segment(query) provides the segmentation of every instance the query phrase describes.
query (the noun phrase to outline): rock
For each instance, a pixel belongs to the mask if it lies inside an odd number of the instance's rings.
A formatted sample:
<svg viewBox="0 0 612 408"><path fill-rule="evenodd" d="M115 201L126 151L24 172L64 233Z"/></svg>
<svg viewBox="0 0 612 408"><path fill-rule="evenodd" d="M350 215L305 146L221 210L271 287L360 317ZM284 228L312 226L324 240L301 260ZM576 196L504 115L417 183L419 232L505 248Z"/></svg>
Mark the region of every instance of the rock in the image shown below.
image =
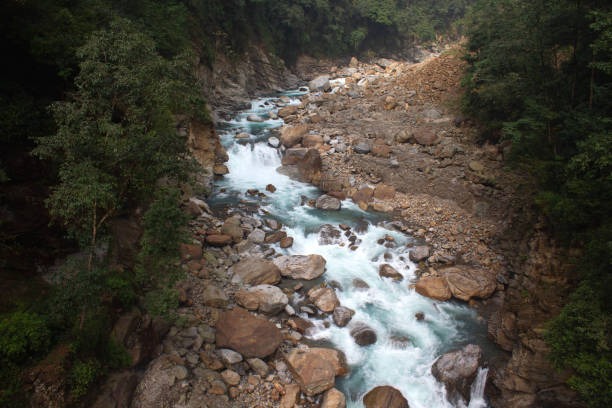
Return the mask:
<svg viewBox="0 0 612 408"><path fill-rule="evenodd" d="M332 349L318 348L310 348L308 349L294 349L284 355L285 360L295 379L299 385L303 393L309 396L314 396L334 387L335 375L344 375L346 372L346 365L342 364L343 356L337 351Z"/></svg>
<svg viewBox="0 0 612 408"><path fill-rule="evenodd" d="M273 184L268 184L266 187L266 191L273 193L276 192L277 189L276 188Z"/></svg>
<svg viewBox="0 0 612 408"><path fill-rule="evenodd" d="M282 159L282 164L286 166L287 165L297 165L306 155L309 149L303 148L290 148L286 150Z"/></svg>
<svg viewBox="0 0 612 408"><path fill-rule="evenodd" d="M269 285L259 285L236 292L235 297L237 303L249 310L258 310L263 313L271 315L276 315L282 311L288 303L288 298L279 287Z"/></svg>
<svg viewBox="0 0 612 408"><path fill-rule="evenodd" d="M232 283L242 283L248 285L271 284L277 284L280 280L281 270L271 261L258 258L248 258L239 262L232 266Z"/></svg>
<svg viewBox="0 0 612 408"><path fill-rule="evenodd" d="M224 247L224 246L232 244L233 240L233 239L230 235L220 234L215 234L211 235L207 235L205 240L208 245L215 247Z"/></svg>
<svg viewBox="0 0 612 408"><path fill-rule="evenodd" d="M398 282L402 280L403 280L403 275L390 265L388 264L381 264L379 268L379 276L393 279L393 280Z"/></svg>
<svg viewBox="0 0 612 408"><path fill-rule="evenodd" d="M225 175L229 173L229 170L227 166L223 164L215 164L213 167L213 174L217 176L221 176Z"/></svg>
<svg viewBox="0 0 612 408"><path fill-rule="evenodd" d="M378 58L380 59L376 60L376 64L385 69L393 64L393 61L385 58Z"/></svg>
<svg viewBox="0 0 612 408"><path fill-rule="evenodd" d="M373 193L373 197L376 199L383 200L387 200L395 198L396 190L393 186L391 186L384 184L378 184L375 188Z"/></svg>
<svg viewBox="0 0 612 408"><path fill-rule="evenodd" d="M261 117L255 114L251 114L247 116L247 121L252 122L259 123L264 122L264 119Z"/></svg>
<svg viewBox="0 0 612 408"><path fill-rule="evenodd" d="M358 154L368 154L371 150L370 144L366 141L361 141L359 142L353 146L353 151Z"/></svg>
<svg viewBox="0 0 612 408"><path fill-rule="evenodd" d="M340 303L337 297L333 288L325 287L314 287L307 292L309 299L322 311L328 313L332 312Z"/></svg>
<svg viewBox="0 0 612 408"><path fill-rule="evenodd" d="M297 105L290 105L280 109L278 112L278 116L281 118L285 118L289 116L294 115L296 114L299 108Z"/></svg>
<svg viewBox="0 0 612 408"><path fill-rule="evenodd" d="M284 126L281 130L280 141L285 147L290 148L301 142L303 137L307 134L308 130L309 129L307 125L297 125L293 126Z"/></svg>
<svg viewBox="0 0 612 408"><path fill-rule="evenodd" d="M416 292L423 296L443 301L449 300L452 296L451 292L445 278L439 277L428 276L422 278L416 283L415 288Z"/></svg>
<svg viewBox="0 0 612 408"><path fill-rule="evenodd" d="M370 287L366 282L361 279L357 278L354 278L352 282L354 288L359 289L365 290L370 288Z"/></svg>
<svg viewBox="0 0 612 408"><path fill-rule="evenodd" d="M334 197L327 195L323 195L318 197L316 201L315 207L318 209L325 210L337 211L341 209L341 201Z"/></svg>
<svg viewBox="0 0 612 408"><path fill-rule="evenodd" d="M416 314L415 312L415 317L417 321L423 321L425 318L425 314L422 312L417 312Z"/></svg>
<svg viewBox="0 0 612 408"><path fill-rule="evenodd" d="M484 167L482 163L477 161L470 161L468 165L469 169L477 173L481 173L484 171Z"/></svg>
<svg viewBox="0 0 612 408"><path fill-rule="evenodd" d="M364 396L363 401L365 408L409 408L408 403L399 390L389 386L379 386L371 390Z"/></svg>
<svg viewBox="0 0 612 408"><path fill-rule="evenodd" d="M235 351L229 349L225 349L221 348L216 350L217 353L222 362L227 366L231 366L240 362L244 360L241 354Z"/></svg>
<svg viewBox="0 0 612 408"><path fill-rule="evenodd" d="M359 66L359 62L357 58L355 57L351 57L349 65L352 68L358 68Z"/></svg>
<svg viewBox="0 0 612 408"><path fill-rule="evenodd" d="M476 376L482 359L482 353L480 347L476 345L470 344L462 349L445 354L436 360L431 369L432 373L436 379L444 384L449 397L449 401L455 400L458 395L462 397L465 402L469 403L470 391L470 387Z"/></svg>
<svg viewBox="0 0 612 408"><path fill-rule="evenodd" d="M174 405L169 391L176 381L175 373L173 369L174 365L169 361L167 356L163 355L150 363L142 379L136 388L132 401L130 406L134 408L146 408L153 407L170 406Z"/></svg>
<svg viewBox="0 0 612 408"><path fill-rule="evenodd" d="M138 384L138 374L129 370L126 370L121 372L110 374L109 377L101 388L95 401L91 407L94 408L120 408L129 407L133 396L134 391Z"/></svg>
<svg viewBox="0 0 612 408"><path fill-rule="evenodd" d="M260 244L264 242L265 238L266 235L264 231L258 228L255 228L248 236L248 240L249 240L254 243Z"/></svg>
<svg viewBox="0 0 612 408"><path fill-rule="evenodd" d="M434 120L436 120L442 118L442 114L438 110L431 108L431 109L424 110L422 114L425 119Z"/></svg>
<svg viewBox="0 0 612 408"><path fill-rule="evenodd" d="M454 266L440 270L440 273L444 275L453 297L461 300L468 301L473 298L477 298L486 299L494 293L497 287L495 277L488 271L481 269L477 269L466 266Z"/></svg>
<svg viewBox="0 0 612 408"><path fill-rule="evenodd" d="M330 79L328 75L321 75L311 80L308 84L308 86L311 92L314 91L321 91L326 92L330 90L331 90L331 88Z"/></svg>
<svg viewBox="0 0 612 408"><path fill-rule="evenodd" d="M211 284L205 284L202 293L202 300L203 304L210 307L221 308L226 308L228 304L229 300L222 288L219 288Z"/></svg>
<svg viewBox="0 0 612 408"><path fill-rule="evenodd" d="M310 148L315 147L324 143L323 138L321 135L315 134L308 134L303 137L302 141L302 145L305 147Z"/></svg>
<svg viewBox="0 0 612 408"><path fill-rule="evenodd" d="M404 129L400 131L395 135L395 139L397 143L406 143L410 142L415 139L412 130L408 129Z"/></svg>
<svg viewBox="0 0 612 408"><path fill-rule="evenodd" d="M285 237L281 239L279 243L280 247L284 249L292 246L294 241L294 238L290 237Z"/></svg>
<svg viewBox="0 0 612 408"><path fill-rule="evenodd" d="M382 144L374 144L372 147L371 152L374 156L378 157L389 158L391 154L392 151L390 147L386 145Z"/></svg>
<svg viewBox="0 0 612 408"><path fill-rule="evenodd" d="M352 199L361 209L367 210L368 204L371 200L375 191L369 187L364 187L359 190L353 194Z"/></svg>
<svg viewBox="0 0 612 408"><path fill-rule="evenodd" d="M281 144L279 138L273 136L269 138L268 138L267 142L269 146L270 146L274 148L279 148Z"/></svg>
<svg viewBox="0 0 612 408"><path fill-rule="evenodd" d="M226 347L235 350L247 358L255 357L260 358L266 357L274 353L281 343L283 338L282 334L278 328L274 324L267 320L254 316L250 313L242 308L236 307L234 310L222 312L216 325L216 344L218 348L222 348Z"/></svg>
<svg viewBox="0 0 612 408"><path fill-rule="evenodd" d="M350 332L351 335L359 346L367 346L376 343L377 339L376 332L372 328L361 322L357 322Z"/></svg>
<svg viewBox="0 0 612 408"><path fill-rule="evenodd" d="M275 258L273 262L279 269L282 276L291 278L292 279L298 279L311 280L320 277L325 271L326 260L321 255L315 254L310 255L303 255L283 256Z"/></svg>
<svg viewBox="0 0 612 408"><path fill-rule="evenodd" d="M346 408L346 398L344 394L340 391L335 388L332 388L325 392L320 408Z"/></svg>
<svg viewBox="0 0 612 408"><path fill-rule="evenodd" d="M226 219L221 229L222 234L231 236L234 242L238 243L238 242L242 241L244 232L241 226L241 218L238 216L233 216Z"/></svg>
<svg viewBox="0 0 612 408"><path fill-rule="evenodd" d="M299 173L302 180L306 182L317 184L321 179L322 164L322 160L319 151L315 149L309 149L306 153L297 163Z"/></svg>
<svg viewBox="0 0 612 408"><path fill-rule="evenodd" d="M265 221L266 226L271 229L274 230L278 230L282 228L282 224L278 221L272 218L266 218Z"/></svg>
<svg viewBox="0 0 612 408"><path fill-rule="evenodd" d="M268 234L266 234L266 236L264 240L264 243L268 244L281 242L280 241L288 236L287 235L285 231L276 231Z"/></svg>
<svg viewBox="0 0 612 408"><path fill-rule="evenodd" d="M236 372L232 370L227 369L220 373L223 379L227 384L231 386L235 386L239 384L241 379L240 375Z"/></svg>
<svg viewBox="0 0 612 408"><path fill-rule="evenodd" d="M261 376L263 378L264 378L268 375L269 369L268 364L266 363L262 360L258 358L252 358L247 360L247 362L254 372Z"/></svg>
<svg viewBox="0 0 612 408"><path fill-rule="evenodd" d="M430 255L430 250L429 246L417 246L413 248L412 248L409 254L409 259L412 261L417 263L426 260Z"/></svg>
<svg viewBox="0 0 612 408"><path fill-rule="evenodd" d="M203 252L201 244L188 244L182 243L179 247L181 255L181 259L186 261L187 260L196 260L201 259Z"/></svg>
<svg viewBox="0 0 612 408"><path fill-rule="evenodd" d="M297 402L300 390L300 386L296 384L287 384L285 387L285 393L281 399L279 408L294 408Z"/></svg>
<svg viewBox="0 0 612 408"><path fill-rule="evenodd" d="M323 224L319 230L319 234L318 241L319 245L334 245L342 243L341 235L341 231L337 229L331 224Z"/></svg>
<svg viewBox="0 0 612 408"><path fill-rule="evenodd" d="M347 307L339 306L334 309L333 314L333 320L335 324L339 327L345 327L350 321L355 313L355 311Z"/></svg>
<svg viewBox="0 0 612 408"><path fill-rule="evenodd" d="M440 140L435 131L431 129L420 129L415 131L413 135L415 142L421 145L426 146L432 146L438 144Z"/></svg>
<svg viewBox="0 0 612 408"><path fill-rule="evenodd" d="M235 135L235 139L249 139L250 137L251 136L247 133L245 132L241 132Z"/></svg>

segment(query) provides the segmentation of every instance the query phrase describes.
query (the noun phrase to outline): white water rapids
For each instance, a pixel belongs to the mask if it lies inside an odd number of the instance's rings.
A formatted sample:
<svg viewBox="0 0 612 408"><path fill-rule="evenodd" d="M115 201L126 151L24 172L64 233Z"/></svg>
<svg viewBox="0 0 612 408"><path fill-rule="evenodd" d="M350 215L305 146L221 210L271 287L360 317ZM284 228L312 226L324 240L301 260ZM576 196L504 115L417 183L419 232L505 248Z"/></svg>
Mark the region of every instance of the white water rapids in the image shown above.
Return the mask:
<svg viewBox="0 0 612 408"><path fill-rule="evenodd" d="M350 374L336 385L347 395L347 407L363 407L361 400L366 392L379 385L390 385L400 390L412 408L454 408L447 400L444 386L431 375L431 364L443 353L474 341L473 333L485 329L477 322L475 313L465 305L452 302L439 302L418 295L409 285L415 278L415 265L408 259L409 249L406 245L412 238L381 225L382 217L364 212L348 200L342 201L342 210L338 212L325 212L301 204L301 196L316 198L320 193L316 187L290 179L275 170L282 165L280 152L266 144L270 128L281 126L282 120L270 120L267 113L275 109L274 98L256 100L251 110L239 113L234 120L223 124L219 132L229 155L228 167L231 172L216 183L215 200L228 203L250 198L245 195L246 190L253 188L263 192L268 184L273 184L277 190L261 202L261 207L271 216L282 222L288 235L294 238L294 245L286 250L276 247L277 252L292 254L320 254L327 260L325 280L337 282L341 287L336 291L341 304L356 311L349 325L343 328L337 327L329 316L324 320L311 319L317 326L310 338L328 343L345 352L350 368ZM367 226L357 233L359 245L356 250L349 249L348 239L342 234L339 242L332 245L320 245L318 231L322 225L343 223L353 227L365 221ZM357 322L365 322L377 332L377 343L366 347L359 347L350 335L350 328ZM472 390L470 408L482 408L487 406L483 398L486 370L481 370ZM389 263L405 277L400 283L379 277L378 270L381 263ZM388 234L395 239L395 247L388 248L378 242ZM238 132L248 132L251 139L238 143L233 139ZM368 289L356 289L352 281L357 278L367 282ZM250 114L258 115L267 120L261 123L250 122L245 119ZM425 315L424 321L418 321L414 315L419 312Z"/></svg>

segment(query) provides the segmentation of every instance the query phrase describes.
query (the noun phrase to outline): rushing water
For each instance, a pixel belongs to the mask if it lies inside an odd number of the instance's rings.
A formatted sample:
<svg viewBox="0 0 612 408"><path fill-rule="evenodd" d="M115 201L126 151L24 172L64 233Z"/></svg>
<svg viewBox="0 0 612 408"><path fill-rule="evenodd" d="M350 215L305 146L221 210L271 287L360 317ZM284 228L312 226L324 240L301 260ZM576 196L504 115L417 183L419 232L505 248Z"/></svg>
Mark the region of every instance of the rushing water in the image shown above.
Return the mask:
<svg viewBox="0 0 612 408"><path fill-rule="evenodd" d="M325 212L301 204L303 196L315 199L321 192L311 185L296 181L276 171L281 165L280 152L266 144L271 129L282 125L283 121L270 119L269 113L276 110L273 98L264 98L253 102L252 110L237 113L235 119L220 125L221 139L229 154L229 174L216 183L215 205L228 204L254 199L244 194L249 188L264 191L268 184L273 184L277 190L259 203L266 213L282 222L288 235L294 237L294 244L289 250L275 249L288 254L321 254L327 261L325 279L339 284L337 295L342 305L353 309L356 313L347 327L341 328L334 325L330 318L314 320L316 328L310 336L311 340L329 343L345 352L351 370L348 376L339 380L338 385L346 395L348 407L363 407L361 400L366 392L375 386L390 385L400 390L413 408L437 408L454 407L446 400L445 389L431 374L431 364L444 352L478 340L485 328L477 320L474 312L463 304L451 302L438 302L418 295L408 284L415 278L415 266L408 258L410 237L385 227L381 216L365 212L348 200L342 201L342 211ZM352 251L345 235L332 245L320 245L318 230L324 224L338 225L340 222L351 226L364 225L357 234L359 247ZM378 340L375 344L365 347L358 346L350 335L351 326L357 322L363 322L376 330ZM487 407L483 397L486 371L481 369L472 389L473 394L469 408ZM388 263L403 274L404 280L400 283L378 277L378 268L381 263ZM378 241L388 235L394 238L395 246L389 249ZM356 278L366 281L368 289L355 288L352 282ZM260 123L250 122L245 118L253 113L266 120ZM249 133L249 140L236 141L234 136L241 131ZM414 315L419 312L424 313L425 319L418 322Z"/></svg>

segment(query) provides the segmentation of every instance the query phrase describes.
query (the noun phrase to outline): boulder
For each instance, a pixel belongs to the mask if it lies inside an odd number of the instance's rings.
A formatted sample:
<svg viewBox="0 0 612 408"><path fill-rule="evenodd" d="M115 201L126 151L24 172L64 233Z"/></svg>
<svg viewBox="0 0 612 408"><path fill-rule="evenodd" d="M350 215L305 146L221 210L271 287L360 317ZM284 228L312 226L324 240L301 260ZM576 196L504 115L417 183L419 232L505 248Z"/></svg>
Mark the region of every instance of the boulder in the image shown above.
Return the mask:
<svg viewBox="0 0 612 408"><path fill-rule="evenodd" d="M223 348L227 347L236 351L247 358L264 358L274 353L282 342L283 336L281 332L274 324L267 320L254 316L244 309L237 307L232 310L221 313L216 324L216 344L217 348Z"/></svg>
<svg viewBox="0 0 612 408"><path fill-rule="evenodd" d="M378 386L371 390L364 396L363 401L365 408L409 408L408 402L403 396L400 391L390 386Z"/></svg>
<svg viewBox="0 0 612 408"><path fill-rule="evenodd" d="M307 349L294 349L284 355L285 360L289 368L293 374L303 393L309 396L317 395L333 387L335 382L335 375L343 375L347 373L346 364L344 360L344 356L336 350L324 348L309 348Z"/></svg>
<svg viewBox="0 0 612 408"><path fill-rule="evenodd" d="M290 148L285 151L282 160L282 165L295 165L299 163L306 155L309 149L305 148Z"/></svg>
<svg viewBox="0 0 612 408"><path fill-rule="evenodd" d="M258 228L255 228L248 236L248 240L254 243L259 244L263 243L265 239L266 235L264 231Z"/></svg>
<svg viewBox="0 0 612 408"><path fill-rule="evenodd" d="M264 243L268 244L281 242L281 240L287 237L287 235L285 231L276 231L266 234L264 241Z"/></svg>
<svg viewBox="0 0 612 408"><path fill-rule="evenodd" d="M309 82L308 85L310 91L321 91L326 92L330 90L331 90L331 88L330 79L328 75L320 75Z"/></svg>
<svg viewBox="0 0 612 408"><path fill-rule="evenodd" d="M325 210L337 211L341 209L341 201L334 197L327 195L323 195L318 197L314 206L318 209Z"/></svg>
<svg viewBox="0 0 612 408"><path fill-rule="evenodd" d="M303 255L281 256L273 259L273 263L278 267L282 276L291 278L292 279L298 279L311 280L320 277L325 271L326 260L321 255L315 254Z"/></svg>
<svg viewBox="0 0 612 408"><path fill-rule="evenodd" d="M423 245L421 246L417 246L411 249L410 253L409 254L409 259L414 262L420 262L426 260L430 255L430 250L429 246Z"/></svg>
<svg viewBox="0 0 612 408"><path fill-rule="evenodd" d="M346 408L346 398L344 394L340 391L335 388L331 388L325 392L320 408Z"/></svg>
<svg viewBox="0 0 612 408"><path fill-rule="evenodd" d="M147 408L152 407L171 406L175 404L171 396L170 389L175 383L177 379L175 370L172 368L176 367L165 354L158 358L149 364L144 375L136 389L130 406L134 408Z"/></svg>
<svg viewBox="0 0 612 408"><path fill-rule="evenodd" d="M231 245L233 243L233 239L230 235L220 234L214 234L210 235L207 235L205 240L208 245L215 247L223 247L227 245Z"/></svg>
<svg viewBox="0 0 612 408"><path fill-rule="evenodd" d="M323 138L321 135L315 134L308 134L303 137L302 141L302 145L305 147L310 148L315 147L324 143Z"/></svg>
<svg viewBox="0 0 612 408"><path fill-rule="evenodd" d="M415 288L416 292L423 296L438 300L444 301L449 300L452 296L451 292L445 279L441 277L428 276L422 278L416 283Z"/></svg>
<svg viewBox="0 0 612 408"><path fill-rule="evenodd" d="M251 122L260 123L264 122L264 119L261 117L255 114L251 114L247 116L247 121Z"/></svg>
<svg viewBox="0 0 612 408"><path fill-rule="evenodd" d="M221 229L222 234L231 236L234 242L238 243L238 242L242 241L244 233L241 226L241 218L238 216L233 216L226 219Z"/></svg>
<svg viewBox="0 0 612 408"><path fill-rule="evenodd" d="M391 186L384 184L378 184L375 188L373 193L373 197L380 200L386 200L395 198L396 190L393 186Z"/></svg>
<svg viewBox="0 0 612 408"><path fill-rule="evenodd" d="M364 323L359 322L351 329L350 333L351 335L359 346L367 346L376 343L377 339L376 331Z"/></svg>
<svg viewBox="0 0 612 408"><path fill-rule="evenodd" d="M294 115L296 114L299 108L297 105L291 105L281 108L278 112L278 116L281 118L285 118L289 116Z"/></svg>
<svg viewBox="0 0 612 408"><path fill-rule="evenodd" d="M390 157L392 152L391 147L383 144L374 144L372 147L371 153L375 156L377 157L388 158Z"/></svg>
<svg viewBox="0 0 612 408"><path fill-rule="evenodd" d="M303 137L307 134L308 130L308 126L301 124L302 125L288 126L284 126L281 130L280 141L285 147L290 148L301 142Z"/></svg>
<svg viewBox="0 0 612 408"><path fill-rule="evenodd" d="M249 139L250 137L251 136L247 133L245 132L241 132L235 135L235 139Z"/></svg>
<svg viewBox="0 0 612 408"><path fill-rule="evenodd" d="M284 394L280 402L279 408L294 408L297 402L298 402L298 398L300 393L300 387L295 384L287 384L284 388Z"/></svg>
<svg viewBox="0 0 612 408"><path fill-rule="evenodd" d="M347 307L339 306L334 309L333 314L333 320L335 324L339 327L345 327L350 321L355 313L355 311Z"/></svg>
<svg viewBox="0 0 612 408"><path fill-rule="evenodd" d="M268 145L274 148L276 148L280 147L281 142L280 142L279 138L272 136L273 137L269 137L267 141Z"/></svg>
<svg viewBox="0 0 612 408"><path fill-rule="evenodd" d="M416 143L425 146L432 146L438 144L440 140L435 131L431 129L419 129L414 132L413 136Z"/></svg>
<svg viewBox="0 0 612 408"><path fill-rule="evenodd" d="M381 264L379 268L379 276L393 279L395 281L399 281L403 280L403 275L390 265L388 264Z"/></svg>
<svg viewBox="0 0 612 408"><path fill-rule="evenodd" d="M438 358L432 366L431 371L435 378L444 384L450 400L455 400L457 396L461 396L465 402L469 402L471 384L477 376L477 373L482 361L482 353L480 347L476 345L469 344L462 349L447 353Z"/></svg>
<svg viewBox="0 0 612 408"><path fill-rule="evenodd" d="M232 283L241 283L249 285L270 284L277 284L280 280L281 272L277 266L271 261L259 258L248 258L241 261L232 266Z"/></svg>
<svg viewBox="0 0 612 408"><path fill-rule="evenodd" d="M282 311L288 303L288 298L279 287L268 285L258 285L253 287L236 292L235 297L237 303L245 308L249 310L258 310L263 313L271 315L276 315Z"/></svg>
<svg viewBox="0 0 612 408"><path fill-rule="evenodd" d="M134 391L138 384L139 377L137 373L130 370L127 370L111 374L100 389L97 397L91 408L116 408L129 407L133 396Z"/></svg>
<svg viewBox="0 0 612 408"><path fill-rule="evenodd" d="M319 234L318 241L319 245L333 245L338 244L342 242L341 235L341 231L337 229L331 224L323 224L319 230Z"/></svg>
<svg viewBox="0 0 612 408"><path fill-rule="evenodd" d="M371 200L375 191L369 187L363 187L356 192L352 195L352 199L361 209L367 210L368 204Z"/></svg>
<svg viewBox="0 0 612 408"><path fill-rule="evenodd" d="M322 164L322 160L319 151L315 149L309 149L306 153L297 163L299 173L301 180L311 183L317 184L321 179Z"/></svg>
<svg viewBox="0 0 612 408"><path fill-rule="evenodd" d="M395 141L398 143L407 143L413 140L413 133L411 129L402 129L402 130L398 132L395 136Z"/></svg>
<svg viewBox="0 0 612 408"><path fill-rule="evenodd" d="M215 164L213 167L213 174L217 176L221 176L225 175L229 173L229 170L227 166L223 164Z"/></svg>
<svg viewBox="0 0 612 408"><path fill-rule="evenodd" d="M337 297L333 288L325 287L314 287L307 292L307 293L310 300L322 311L326 313L332 312L340 303Z"/></svg>
<svg viewBox="0 0 612 408"><path fill-rule="evenodd" d="M294 242L294 238L292 237L287 237L289 236L282 238L279 243L279 246L284 249L292 246Z"/></svg>
<svg viewBox="0 0 612 408"><path fill-rule="evenodd" d="M202 297L202 303L207 306L212 307L219 308L223 308L227 307L229 300L223 289L218 287L211 284L205 284L201 295Z"/></svg>
<svg viewBox="0 0 612 408"><path fill-rule="evenodd" d="M453 297L461 300L468 301L473 298L478 298L485 299L491 296L495 291L497 286L495 278L489 271L473 268L466 266L452 266L444 269L440 271L445 277Z"/></svg>

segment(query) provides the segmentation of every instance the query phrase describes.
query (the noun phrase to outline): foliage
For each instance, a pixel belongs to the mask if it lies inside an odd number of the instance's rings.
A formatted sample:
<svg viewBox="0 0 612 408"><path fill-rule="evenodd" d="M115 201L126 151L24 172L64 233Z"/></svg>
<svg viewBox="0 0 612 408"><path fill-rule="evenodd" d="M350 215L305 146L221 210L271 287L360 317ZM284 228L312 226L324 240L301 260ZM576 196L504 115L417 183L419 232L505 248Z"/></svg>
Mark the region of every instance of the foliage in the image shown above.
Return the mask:
<svg viewBox="0 0 612 408"><path fill-rule="evenodd" d="M85 395L93 383L100 374L100 369L99 364L96 360L82 361L81 360L75 362L70 374L71 392L73 396L78 399Z"/></svg>
<svg viewBox="0 0 612 408"><path fill-rule="evenodd" d="M612 286L610 275L612 239L609 205L612 195L612 58L612 15L609 2L597 1L582 2L570 1L482 0L477 2L469 19L469 40L466 58L470 65L464 84L466 88L465 109L483 123L483 138L495 140L502 138L511 141L514 159L528 166L539 179L540 187L536 202L547 219L556 238L568 245L585 249L577 270L580 284L561 313L551 322L546 338L551 347L551 357L557 368L572 368L573 375L568 382L593 407L610 406L611 383L610 321L611 303L607 298Z"/></svg>
<svg viewBox="0 0 612 408"><path fill-rule="evenodd" d="M0 322L0 359L4 364L21 362L31 355L39 354L46 351L50 343L50 333L45 322L42 317L34 313L19 311L2 318Z"/></svg>

